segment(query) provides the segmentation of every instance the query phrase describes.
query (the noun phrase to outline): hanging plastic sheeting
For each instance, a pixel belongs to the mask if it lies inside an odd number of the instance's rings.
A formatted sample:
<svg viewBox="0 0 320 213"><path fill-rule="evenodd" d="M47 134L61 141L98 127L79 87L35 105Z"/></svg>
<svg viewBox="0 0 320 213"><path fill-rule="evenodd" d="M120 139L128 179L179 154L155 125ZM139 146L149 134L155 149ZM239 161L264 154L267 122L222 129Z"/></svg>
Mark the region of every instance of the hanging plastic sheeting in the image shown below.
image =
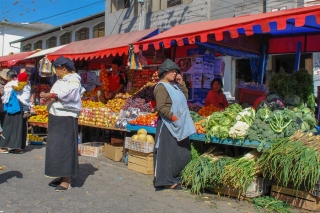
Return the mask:
<svg viewBox="0 0 320 213"><path fill-rule="evenodd" d="M132 51L130 51L130 55L128 60L129 60L130 65L130 69L137 70L142 70L143 68L143 66L147 65L147 61L145 57L144 58L143 54L141 50L137 54Z"/></svg>
<svg viewBox="0 0 320 213"><path fill-rule="evenodd" d="M47 57L42 58L39 62L39 75L42 77L49 77L56 73L54 67L50 61Z"/></svg>

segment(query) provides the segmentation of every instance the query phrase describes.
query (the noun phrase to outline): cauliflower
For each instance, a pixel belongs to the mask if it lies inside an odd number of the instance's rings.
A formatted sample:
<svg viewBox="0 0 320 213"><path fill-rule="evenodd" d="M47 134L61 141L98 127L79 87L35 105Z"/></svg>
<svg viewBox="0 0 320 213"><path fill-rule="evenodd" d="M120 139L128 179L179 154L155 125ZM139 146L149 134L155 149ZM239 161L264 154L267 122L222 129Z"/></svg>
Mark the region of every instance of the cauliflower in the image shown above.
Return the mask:
<svg viewBox="0 0 320 213"><path fill-rule="evenodd" d="M246 137L247 133L247 130L251 127L245 122L241 121L237 121L237 123L233 126L230 128L229 133L229 137L233 138L234 139L244 139Z"/></svg>
<svg viewBox="0 0 320 213"><path fill-rule="evenodd" d="M249 125L251 126L254 122L255 118L255 110L253 108L249 107L247 108L246 108L237 115L236 118L237 121L241 121L245 122Z"/></svg>

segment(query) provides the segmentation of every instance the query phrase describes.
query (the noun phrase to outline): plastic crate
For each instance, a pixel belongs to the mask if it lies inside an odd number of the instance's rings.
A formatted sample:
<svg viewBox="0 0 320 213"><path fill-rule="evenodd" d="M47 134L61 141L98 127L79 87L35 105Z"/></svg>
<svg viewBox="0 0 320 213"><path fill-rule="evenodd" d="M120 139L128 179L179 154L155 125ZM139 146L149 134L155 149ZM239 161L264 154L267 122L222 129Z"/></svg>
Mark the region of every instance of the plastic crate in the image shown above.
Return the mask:
<svg viewBox="0 0 320 213"><path fill-rule="evenodd" d="M213 191L220 194L228 196L235 197L252 198L260 196L268 193L271 184L270 181L266 180L261 177L256 177L252 183L250 184L245 192L240 193L240 190L223 186L214 188Z"/></svg>
<svg viewBox="0 0 320 213"><path fill-rule="evenodd" d="M154 143L142 142L134 140L133 141L131 137L126 137L125 140L125 148L127 149L136 151L144 153L152 153L154 149Z"/></svg>
<svg viewBox="0 0 320 213"><path fill-rule="evenodd" d="M93 157L97 157L103 153L104 151L104 143L100 142L87 142L89 143L78 144L78 151L80 155L85 156Z"/></svg>
<svg viewBox="0 0 320 213"><path fill-rule="evenodd" d="M262 96L266 96L266 93L263 91L250 90L250 89L239 88L239 103L244 103L253 104L257 98L261 97Z"/></svg>

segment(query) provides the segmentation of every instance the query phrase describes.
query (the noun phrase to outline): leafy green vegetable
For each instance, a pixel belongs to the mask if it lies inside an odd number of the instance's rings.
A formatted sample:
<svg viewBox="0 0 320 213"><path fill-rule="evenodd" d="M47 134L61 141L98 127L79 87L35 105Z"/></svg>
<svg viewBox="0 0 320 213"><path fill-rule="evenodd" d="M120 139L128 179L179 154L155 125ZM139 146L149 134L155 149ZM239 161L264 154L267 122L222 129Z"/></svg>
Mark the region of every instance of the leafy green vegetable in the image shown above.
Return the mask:
<svg viewBox="0 0 320 213"><path fill-rule="evenodd" d="M265 121L269 118L271 114L271 110L267 107L263 107L259 109L256 114L256 118L259 119L264 122Z"/></svg>

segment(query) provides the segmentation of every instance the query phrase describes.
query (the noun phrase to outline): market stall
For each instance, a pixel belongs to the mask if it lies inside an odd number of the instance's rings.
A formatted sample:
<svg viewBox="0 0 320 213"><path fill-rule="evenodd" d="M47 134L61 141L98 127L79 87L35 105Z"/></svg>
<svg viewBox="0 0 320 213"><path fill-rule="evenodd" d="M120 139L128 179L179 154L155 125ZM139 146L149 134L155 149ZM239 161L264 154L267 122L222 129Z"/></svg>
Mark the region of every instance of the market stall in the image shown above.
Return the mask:
<svg viewBox="0 0 320 213"><path fill-rule="evenodd" d="M190 100L189 108L197 133L190 136L191 140L212 145L214 150L206 150L205 154L200 151L193 152L193 159L187 166L182 175L184 185L191 187L192 193L201 193L205 188L223 194L233 191L232 196L255 197L267 193L269 189L269 179L275 180L272 191L274 198L278 196L275 187L279 186L287 188L293 183L293 188L308 192L313 189L319 178L318 170L311 169L320 166L317 157L320 138L313 133L319 132L313 109L315 103L309 103L308 93L298 93L296 84L280 95L293 95L284 100L276 96L267 96L267 88L262 84L268 50L265 48L270 36L285 35L302 32L309 33L314 33L307 25L310 16L319 17L320 6L312 8L305 8L226 19L206 22L181 25L142 41L134 43L134 51L130 51L129 55L138 54L153 46L155 50L172 47L172 56L181 67L184 80L188 83ZM138 69L125 68L129 83L126 92L118 95L104 104L90 100L83 100L83 106L79 120L79 125L109 130L121 131L125 133L124 150L121 156L124 161L126 154L125 149L129 150L128 168L146 174L153 174L152 154L154 143L155 128L157 121L157 115L154 111L154 101L153 90L158 81L156 69L145 66ZM210 81L217 77L223 77L225 72L223 59L222 55L246 58L259 65L255 66L259 73L259 84L240 84L239 88L243 91L240 102L250 104L241 106L237 103L232 104L223 111L212 106L203 106L206 92L210 89ZM94 57L114 56L118 53L126 53L122 47L127 47L133 42L126 42L126 46L120 46L121 52L95 49L94 53L85 52L86 42L82 41L81 45L72 43L49 56L52 60L60 55L77 59L98 60ZM225 152L214 145L226 145L238 147L250 148L250 152L244 155L226 156ZM296 82L299 78L307 80L303 84L311 84L309 74L303 71L299 71L290 76L292 82ZM191 48L190 53L176 57L179 47L191 45L196 45ZM101 149L101 144L90 144L82 152L94 150L94 157ZM282 85L274 80L280 77L276 76L269 82L273 91L278 91ZM110 156L110 149L118 151L118 147L106 145L105 151L110 159L117 159ZM252 107L254 101L260 96L265 96L265 100ZM306 168L298 175L301 162ZM286 30L286 26L293 26L293 31ZM92 47L96 48L98 42L92 41ZM87 74L87 79L95 79ZM291 20L295 20L294 24L286 21ZM310 163L306 164L308 154ZM293 176L289 171L295 171ZM115 151L111 155L118 155ZM280 164L287 161L287 165ZM251 94L247 91L256 91ZM312 203L310 209L315 207ZM315 198L314 205L318 202ZM179 61L188 62L184 64ZM202 173L208 171L207 175ZM308 181L303 183L303 179Z"/></svg>

